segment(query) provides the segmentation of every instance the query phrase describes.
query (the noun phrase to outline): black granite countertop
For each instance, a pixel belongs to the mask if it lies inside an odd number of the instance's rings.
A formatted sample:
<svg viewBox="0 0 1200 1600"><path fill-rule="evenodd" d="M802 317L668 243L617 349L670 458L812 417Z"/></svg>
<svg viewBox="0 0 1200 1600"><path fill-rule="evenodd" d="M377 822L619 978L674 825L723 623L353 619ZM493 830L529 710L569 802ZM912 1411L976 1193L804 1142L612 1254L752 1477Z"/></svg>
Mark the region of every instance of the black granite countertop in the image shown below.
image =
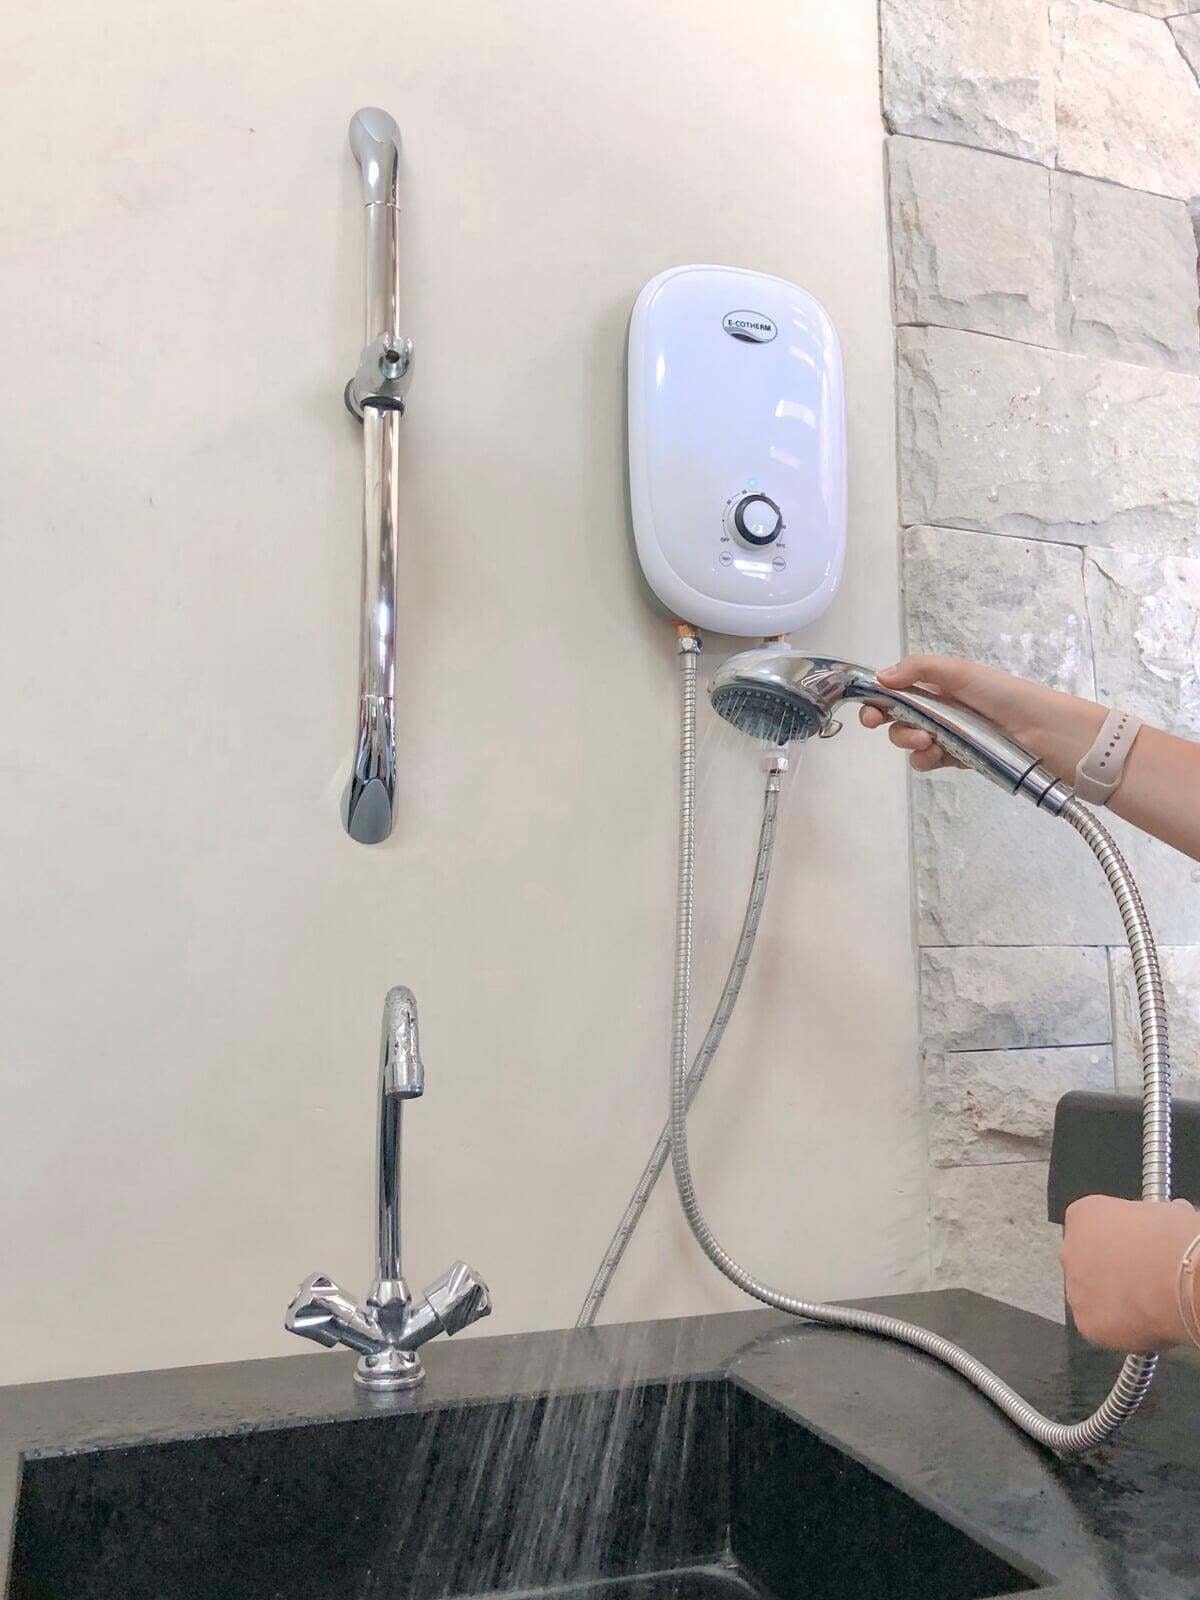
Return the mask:
<svg viewBox="0 0 1200 1600"><path fill-rule="evenodd" d="M865 1336L799 1323L770 1312L749 1312L573 1331L434 1342L425 1352L429 1382L413 1395L382 1399L357 1390L351 1380L352 1356L318 1354L0 1388L0 1593L5 1591L23 1459L117 1447L343 1421L395 1411L433 1411L558 1390L578 1391L723 1373L1001 1556L1052 1585L1054 1600L1173 1600L1200 1595L1200 1369L1187 1357L1167 1358L1145 1407L1113 1444L1079 1462L1063 1463L1031 1444L958 1376L916 1352ZM1088 1350L1055 1324L964 1290L878 1299L864 1304L918 1321L966 1345L1043 1410L1062 1418L1078 1417L1097 1405L1111 1382L1118 1359Z"/></svg>

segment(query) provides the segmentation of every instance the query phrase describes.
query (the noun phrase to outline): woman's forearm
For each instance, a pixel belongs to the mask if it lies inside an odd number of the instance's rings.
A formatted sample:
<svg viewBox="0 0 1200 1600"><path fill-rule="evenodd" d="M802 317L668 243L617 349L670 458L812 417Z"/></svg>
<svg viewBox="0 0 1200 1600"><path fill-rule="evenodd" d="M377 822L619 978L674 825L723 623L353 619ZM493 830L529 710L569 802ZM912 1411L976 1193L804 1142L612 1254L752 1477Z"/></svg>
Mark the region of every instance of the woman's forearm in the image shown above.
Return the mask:
<svg viewBox="0 0 1200 1600"><path fill-rule="evenodd" d="M1200 746L1147 724L1140 731L1126 759L1122 780L1107 807L1135 826L1154 835L1193 858L1200 859ZM1093 743L1107 714L1105 707L1073 696L1047 692L1045 701L1024 740L1057 777L1072 784L1077 764Z"/></svg>
<svg viewBox="0 0 1200 1600"><path fill-rule="evenodd" d="M1143 726L1127 758L1121 784L1109 802L1109 809L1139 828L1153 834L1194 859L1200 860L1200 746L1152 726Z"/></svg>

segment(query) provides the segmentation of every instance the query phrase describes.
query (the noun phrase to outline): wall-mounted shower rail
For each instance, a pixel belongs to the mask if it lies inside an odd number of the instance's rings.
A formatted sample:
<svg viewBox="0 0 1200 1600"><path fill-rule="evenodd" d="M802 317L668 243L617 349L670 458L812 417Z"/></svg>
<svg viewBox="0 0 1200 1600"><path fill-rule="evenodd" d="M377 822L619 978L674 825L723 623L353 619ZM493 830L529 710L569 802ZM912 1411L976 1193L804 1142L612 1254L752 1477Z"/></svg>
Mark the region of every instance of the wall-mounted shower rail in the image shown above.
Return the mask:
<svg viewBox="0 0 1200 1600"><path fill-rule="evenodd" d="M365 297L365 343L357 372L345 388L346 404L363 425L364 468L359 705L359 727L353 768L345 798L344 819L347 832L360 843L377 843L388 837L393 827L396 781L394 689L398 504L399 430L412 368L412 342L399 333L398 229L399 129L389 114L376 108L363 108L350 121L349 139L362 173L366 236Z"/></svg>

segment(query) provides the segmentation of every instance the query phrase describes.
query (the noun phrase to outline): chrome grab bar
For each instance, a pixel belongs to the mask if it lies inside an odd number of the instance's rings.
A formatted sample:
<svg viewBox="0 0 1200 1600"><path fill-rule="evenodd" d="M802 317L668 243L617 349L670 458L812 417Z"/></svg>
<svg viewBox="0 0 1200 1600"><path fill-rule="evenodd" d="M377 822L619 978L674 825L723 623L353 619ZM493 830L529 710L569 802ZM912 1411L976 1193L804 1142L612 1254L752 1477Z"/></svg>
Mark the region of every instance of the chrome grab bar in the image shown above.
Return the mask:
<svg viewBox="0 0 1200 1600"><path fill-rule="evenodd" d="M344 401L363 426L364 468L359 703L359 727L354 763L344 800L344 824L351 837L362 843L379 843L391 834L394 819L396 775L394 690L399 468L399 428L412 371L412 342L398 332L399 129L389 114L374 107L357 110L348 128L350 144L361 170L366 217L365 344L357 371L346 387Z"/></svg>

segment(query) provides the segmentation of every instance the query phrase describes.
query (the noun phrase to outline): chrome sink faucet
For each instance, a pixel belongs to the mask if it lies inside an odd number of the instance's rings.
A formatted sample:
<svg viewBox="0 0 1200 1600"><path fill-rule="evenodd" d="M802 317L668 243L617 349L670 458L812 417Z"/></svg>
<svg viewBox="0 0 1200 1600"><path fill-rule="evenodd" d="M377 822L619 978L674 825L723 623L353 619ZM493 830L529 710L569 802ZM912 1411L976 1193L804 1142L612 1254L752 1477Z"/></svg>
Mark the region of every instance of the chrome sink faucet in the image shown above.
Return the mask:
<svg viewBox="0 0 1200 1600"><path fill-rule="evenodd" d="M457 1261L414 1304L401 1270L401 1139L404 1102L424 1093L424 1068L420 1057L416 1001L410 989L399 985L388 991L384 1006L380 1052L378 1146L378 1249L375 1281L363 1307L324 1274L314 1274L303 1282L284 1319L287 1330L327 1347L342 1345L359 1353L354 1381L366 1388L385 1392L420 1385L425 1375L418 1348L442 1332L450 1336L491 1313L491 1302L486 1284L465 1264Z"/></svg>

